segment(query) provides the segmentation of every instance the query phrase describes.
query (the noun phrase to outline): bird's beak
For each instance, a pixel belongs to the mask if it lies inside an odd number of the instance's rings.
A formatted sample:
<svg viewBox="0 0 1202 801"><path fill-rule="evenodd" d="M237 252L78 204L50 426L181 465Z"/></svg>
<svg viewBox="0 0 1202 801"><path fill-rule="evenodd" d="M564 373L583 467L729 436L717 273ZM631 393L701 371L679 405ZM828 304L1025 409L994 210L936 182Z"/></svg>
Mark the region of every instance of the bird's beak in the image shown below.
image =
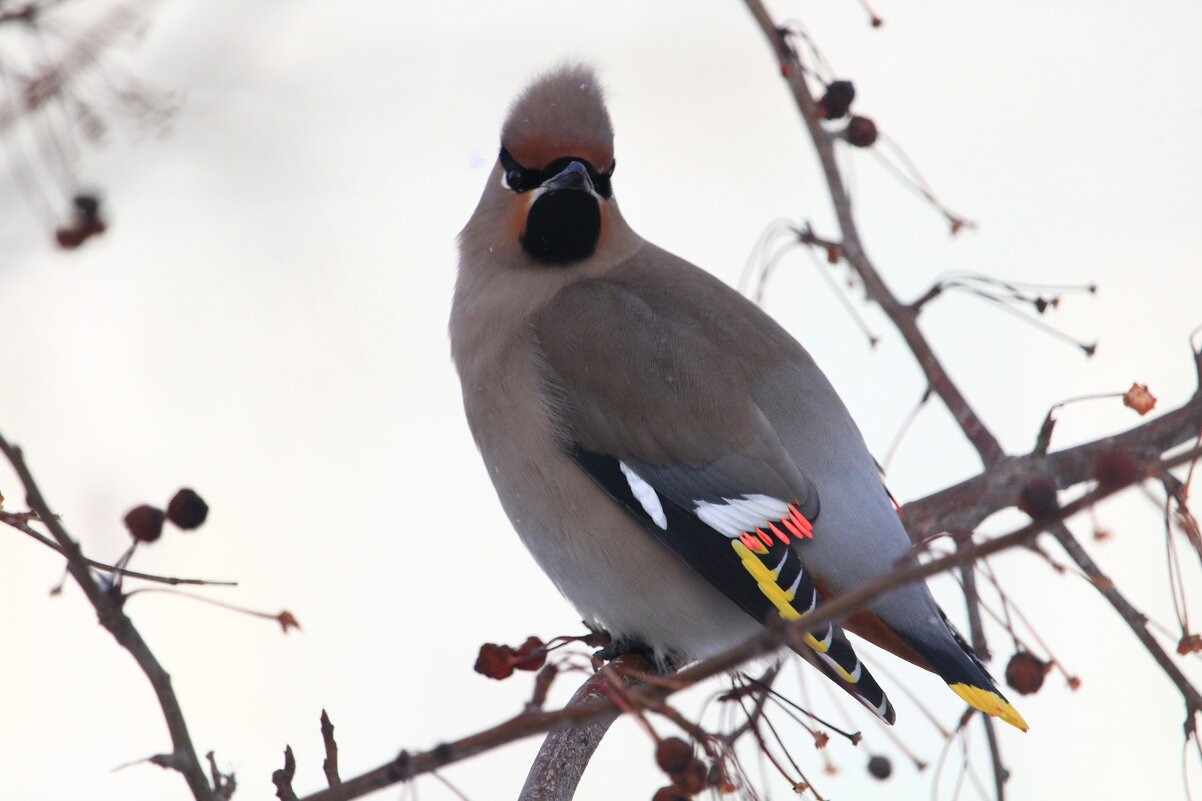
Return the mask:
<svg viewBox="0 0 1202 801"><path fill-rule="evenodd" d="M548 191L567 190L580 190L595 194L594 186L586 167L578 161L572 161L558 173L543 183L540 188Z"/></svg>

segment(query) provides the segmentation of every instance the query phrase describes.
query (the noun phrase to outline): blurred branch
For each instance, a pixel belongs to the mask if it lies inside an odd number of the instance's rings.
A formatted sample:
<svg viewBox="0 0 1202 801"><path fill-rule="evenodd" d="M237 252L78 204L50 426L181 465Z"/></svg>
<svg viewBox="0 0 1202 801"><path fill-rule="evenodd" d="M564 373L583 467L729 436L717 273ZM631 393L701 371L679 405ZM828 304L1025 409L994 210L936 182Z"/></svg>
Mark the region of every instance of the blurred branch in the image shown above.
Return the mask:
<svg viewBox="0 0 1202 801"><path fill-rule="evenodd" d="M20 448L11 444L0 434L0 449L13 467L26 493L28 504L50 532L67 561L67 569L97 613L100 623L133 657L149 680L155 692L172 740L172 753L156 755L149 760L156 764L174 769L183 775L196 801L210 801L215 797L193 746L181 708L172 687L170 678L123 610L121 596L101 587L92 576L88 560L51 510L25 462Z"/></svg>
<svg viewBox="0 0 1202 801"><path fill-rule="evenodd" d="M1105 575L1061 520L1049 529L1059 542L1061 546L1091 580L1094 585L1132 630L1161 668L1181 692L1186 705L1185 729L1187 733L1193 730L1194 715L1202 711L1202 694L1193 685L1148 629L1146 616L1128 602L1112 581Z"/></svg>

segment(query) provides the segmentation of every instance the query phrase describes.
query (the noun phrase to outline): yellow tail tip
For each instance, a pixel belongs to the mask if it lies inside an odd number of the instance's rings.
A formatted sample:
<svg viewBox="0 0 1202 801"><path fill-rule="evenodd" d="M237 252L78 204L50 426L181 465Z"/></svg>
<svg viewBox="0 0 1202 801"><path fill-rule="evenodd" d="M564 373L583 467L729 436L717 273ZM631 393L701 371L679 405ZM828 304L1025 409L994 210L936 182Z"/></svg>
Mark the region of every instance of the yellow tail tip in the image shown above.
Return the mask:
<svg viewBox="0 0 1202 801"><path fill-rule="evenodd" d="M995 692L961 683L948 685L950 688L970 706L982 712L997 717L1024 732L1028 731L1028 725L1016 709Z"/></svg>

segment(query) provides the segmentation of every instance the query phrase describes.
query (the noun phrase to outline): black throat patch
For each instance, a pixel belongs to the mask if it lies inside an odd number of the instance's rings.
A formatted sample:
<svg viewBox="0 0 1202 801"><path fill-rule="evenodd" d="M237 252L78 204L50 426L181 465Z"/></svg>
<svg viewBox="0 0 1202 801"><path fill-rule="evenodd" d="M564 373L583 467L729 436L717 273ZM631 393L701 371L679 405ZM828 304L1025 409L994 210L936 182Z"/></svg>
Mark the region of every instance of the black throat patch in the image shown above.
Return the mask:
<svg viewBox="0 0 1202 801"><path fill-rule="evenodd" d="M601 227L599 202L590 192L574 189L546 191L536 199L529 210L525 230L520 239L525 251L536 260L551 265L563 265L589 257L595 250Z"/></svg>

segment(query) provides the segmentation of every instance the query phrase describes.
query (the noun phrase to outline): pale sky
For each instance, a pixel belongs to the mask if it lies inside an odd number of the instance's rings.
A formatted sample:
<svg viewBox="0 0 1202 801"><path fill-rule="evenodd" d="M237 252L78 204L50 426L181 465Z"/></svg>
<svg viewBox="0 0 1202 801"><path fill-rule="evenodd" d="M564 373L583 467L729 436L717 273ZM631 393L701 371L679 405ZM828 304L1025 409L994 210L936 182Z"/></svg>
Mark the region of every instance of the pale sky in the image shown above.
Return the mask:
<svg viewBox="0 0 1202 801"><path fill-rule="evenodd" d="M240 581L205 595L269 611L292 610L304 631L283 637L273 625L165 594L134 596L128 611L173 677L197 747L238 772L238 799L272 799L271 773L289 742L298 757L297 792L322 786L319 710L328 709L337 728L344 777L490 725L519 710L531 691L528 676L496 684L470 671L479 644L579 632L578 618L524 551L500 509L465 425L445 330L456 263L455 239L481 192L508 103L533 75L567 58L597 65L617 132L616 195L636 231L735 284L758 234L776 218L811 219L821 234L836 235L817 164L768 47L740 2L322 2L158 3L143 37L111 58L182 100L169 134L158 137L121 124L76 164L81 182L104 188L111 230L74 253L62 253L5 168L0 177L0 432L22 446L48 497L92 557L114 560L127 544L121 516L140 502L163 504L180 485L197 488L213 509L199 533L173 533L135 558L136 569ZM1093 2L968 4L939 0L878 5L887 25L872 31L858 4L778 1L769 10L804 22L839 74L857 86L856 108L906 149L945 202L980 227L951 239L939 215L903 189L870 152L842 152L867 248L898 295L914 299L942 273L959 269L1007 279L1100 285L1097 297L1071 296L1047 322L1100 347L1092 361L988 304L954 293L930 306L921 323L963 391L1011 452L1029 450L1047 407L1068 397L1148 383L1165 410L1182 404L1195 387L1186 336L1202 319L1202 113L1198 4ZM7 528L2 531L0 774L5 796L27 801L184 799L184 781L153 766L115 767L167 749L168 739L147 681L101 628L76 587L50 598L62 560ZM1181 698L1094 590L1023 552L993 560L1007 590L1083 687L1073 694L1054 673L1038 696L1012 698L1032 727L1027 734L1000 727L1012 798L1182 798ZM883 343L872 351L807 256L788 255L771 282L766 307L814 354L881 457L924 386L918 369L882 314L850 296ZM1155 506L1137 491L1096 511L1112 540L1095 545L1088 515L1073 525L1100 563L1150 618L1172 624L1161 524ZM832 741L833 777L797 727L785 725L803 767L830 798L930 798L932 770L917 774L865 712L839 701L867 738L858 749ZM890 467L889 484L903 502L975 473L975 456L940 406L921 414ZM649 798L662 783L649 739L628 722L616 726L585 775L578 799ZM942 741L897 684L917 692L948 726L962 707L940 681L865 647L899 710L894 735L932 762ZM515 797L538 742L533 739L443 771L472 800ZM1116 402L1093 402L1062 412L1054 448L1130 427L1139 418ZM953 619L964 622L961 595L947 578L932 584ZM870 753L889 754L896 772L884 785L864 772ZM990 627L997 675L1011 651L1004 630ZM422 801L455 797L429 776L416 782ZM5 465L0 487L13 511L23 496ZM980 776L989 784L979 728L971 736ZM791 797L782 779L768 777L763 797ZM940 798L951 798L958 757L953 751ZM1015 512L986 524L1001 533L1024 519ZM817 711L842 718L823 691L815 692ZM1188 762L1196 797L1202 778L1196 752ZM1197 615L1198 564L1186 559ZM695 713L704 692L679 701ZM1180 664L1202 683L1197 659ZM563 676L557 699L579 681Z"/></svg>

